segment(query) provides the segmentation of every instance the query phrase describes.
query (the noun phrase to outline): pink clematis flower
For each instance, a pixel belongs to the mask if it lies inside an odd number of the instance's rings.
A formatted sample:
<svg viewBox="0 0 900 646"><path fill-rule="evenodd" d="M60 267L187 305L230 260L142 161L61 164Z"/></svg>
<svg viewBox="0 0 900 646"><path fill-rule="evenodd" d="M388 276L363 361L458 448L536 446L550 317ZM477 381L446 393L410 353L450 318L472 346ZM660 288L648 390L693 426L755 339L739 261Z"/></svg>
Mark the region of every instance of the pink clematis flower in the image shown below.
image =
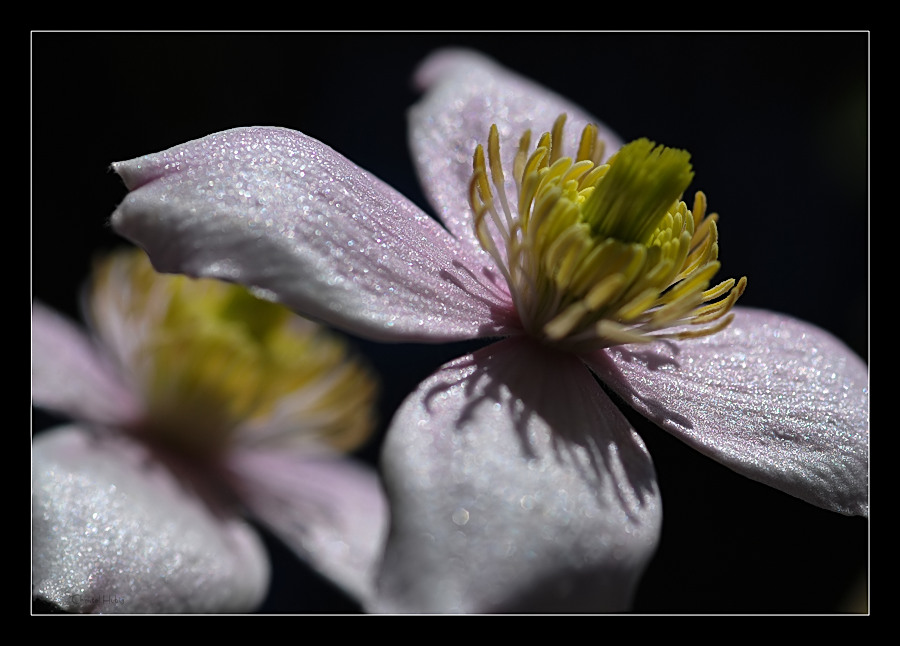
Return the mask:
<svg viewBox="0 0 900 646"><path fill-rule="evenodd" d="M663 509L652 462L645 446L605 388L693 447L737 472L824 508L848 515L868 515L868 374L861 359L823 330L779 314L735 306L746 280L710 281L719 267L716 215L706 215L705 195L697 193L691 208L680 197L694 175L686 154L642 140L626 145L582 109L474 52L440 51L421 65L416 80L427 93L410 113L410 140L421 181L443 226L390 187L330 148L299 132L267 126L230 130L113 166L131 191L111 217L115 230L144 247L159 270L231 280L253 287L299 312L377 341L432 342L503 338L442 367L409 396L392 420L382 451L382 469L392 508L391 530L370 610L394 612L625 611L658 540Z"/></svg>
<svg viewBox="0 0 900 646"><path fill-rule="evenodd" d="M71 417L71 423L37 434L33 443L32 523L32 595L68 612L136 613L247 612L260 606L269 587L270 565L261 537L245 518L249 516L268 527L315 568L351 594L368 599L387 526L387 507L376 473L342 454L363 442L372 428L374 383L368 372L349 357L343 343L316 325L233 284L156 274L143 252L129 249L112 255L96 266L88 302L93 335L39 303L33 303L33 404Z"/></svg>

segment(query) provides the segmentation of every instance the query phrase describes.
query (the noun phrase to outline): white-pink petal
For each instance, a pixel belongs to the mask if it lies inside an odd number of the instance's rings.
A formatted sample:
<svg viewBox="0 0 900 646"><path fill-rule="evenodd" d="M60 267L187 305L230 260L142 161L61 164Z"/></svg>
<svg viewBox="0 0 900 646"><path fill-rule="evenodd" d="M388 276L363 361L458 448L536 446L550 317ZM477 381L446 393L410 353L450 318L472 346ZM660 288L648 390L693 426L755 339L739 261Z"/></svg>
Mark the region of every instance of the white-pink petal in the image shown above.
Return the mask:
<svg viewBox="0 0 900 646"><path fill-rule="evenodd" d="M126 425L136 419L142 412L138 399L127 386L117 368L85 332L73 322L38 302L32 303L32 401L34 405L68 415L74 419L107 425Z"/></svg>
<svg viewBox="0 0 900 646"><path fill-rule="evenodd" d="M388 432L382 456L384 478L392 508L392 527L380 580L376 611L412 613L547 612L595 612L627 610L637 583L657 545L662 509L654 469L642 441L576 357L551 351L523 338L502 341L447 365L422 383L400 408Z"/></svg>
<svg viewBox="0 0 900 646"><path fill-rule="evenodd" d="M379 340L433 342L466 339L503 331L510 308L508 295L502 287L486 287L481 264L438 223L389 186L323 144L299 132L273 127L251 127L224 131L158 153L113 165L131 191L112 216L113 228L145 249L158 270L229 280L247 285L299 312L359 335Z"/></svg>
<svg viewBox="0 0 900 646"><path fill-rule="evenodd" d="M614 348L590 361L597 374L635 408L695 448L747 477L770 485L820 507L849 515L868 515L869 389L867 366L856 354L826 331L781 314L737 307L735 321L721 333L696 340Z"/></svg>
<svg viewBox="0 0 900 646"><path fill-rule="evenodd" d="M229 457L229 467L234 475L236 489L253 516L266 525L300 557L363 604L369 603L374 593L374 576L383 550L388 524L388 506L377 474L365 465L342 456L318 453L250 448L236 448Z"/></svg>
<svg viewBox="0 0 900 646"><path fill-rule="evenodd" d="M33 442L32 523L32 595L55 604L66 611L104 613L219 613L252 611L262 602L269 582L268 556L254 529L238 517L192 488L190 478L180 477L145 446L120 435L94 435L88 429L70 426L42 433Z"/></svg>
<svg viewBox="0 0 900 646"><path fill-rule="evenodd" d="M601 139L606 143L607 156L619 149L623 142L608 127L571 101L542 86L503 67L497 62L471 50L447 49L437 51L425 60L416 71L415 82L427 94L409 110L409 135L413 158L422 186L438 215L455 235L477 249L481 249L474 235L471 209L468 202L473 156L477 143L486 146L490 125L496 124L500 133L501 149L509 196L515 195L512 171L514 157L522 134L529 128L532 132L532 147L544 132L550 131L555 120L562 112L567 115L564 142L569 155L574 156L582 130L588 122L598 126Z"/></svg>

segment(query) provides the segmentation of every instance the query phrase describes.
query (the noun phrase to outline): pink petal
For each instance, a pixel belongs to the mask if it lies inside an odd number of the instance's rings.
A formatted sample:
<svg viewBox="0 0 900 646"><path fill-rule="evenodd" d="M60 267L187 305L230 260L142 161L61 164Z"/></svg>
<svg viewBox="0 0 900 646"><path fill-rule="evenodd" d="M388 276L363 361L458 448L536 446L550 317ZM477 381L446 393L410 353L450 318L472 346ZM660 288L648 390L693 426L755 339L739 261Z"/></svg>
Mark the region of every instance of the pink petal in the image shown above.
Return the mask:
<svg viewBox="0 0 900 646"><path fill-rule="evenodd" d="M32 399L34 405L68 415L75 419L110 425L124 425L134 420L140 413L140 407L136 398L123 382L117 371L101 351L76 324L38 302L32 304Z"/></svg>
<svg viewBox="0 0 900 646"><path fill-rule="evenodd" d="M591 362L598 375L634 407L696 449L748 477L770 485L820 507L850 515L868 516L869 399L867 366L860 358L827 332L787 316L759 310L736 308L736 318L728 328L714 336L673 344L658 343L651 346L622 346Z"/></svg>
<svg viewBox="0 0 900 646"><path fill-rule="evenodd" d="M471 211L468 200L473 154L478 143L485 145L491 124L497 124L501 137L501 153L506 174L508 195L515 195L511 172L519 139L526 129L532 129L532 145L536 145L541 134L550 130L557 116L566 112L565 149L573 156L582 130L587 123L596 123L606 144L607 156L622 146L621 140L598 120L570 101L526 78L518 75L479 53L469 50L449 49L438 51L425 60L416 72L416 84L428 93L410 111L410 139L414 160L424 189L439 216L456 236L481 249L474 236Z"/></svg>
<svg viewBox="0 0 900 646"><path fill-rule="evenodd" d="M244 612L252 610L263 601L269 581L268 557L259 538L249 525L220 507L210 505L144 447L123 437L95 436L83 428L66 427L38 435L33 444L32 537L32 566L33 594L70 612L149 613Z"/></svg>
<svg viewBox="0 0 900 646"><path fill-rule="evenodd" d="M311 455L294 452L251 449L236 450L228 463L237 478L237 486L243 500L253 515L268 526L305 561L363 603L373 596L375 569L381 556L388 524L388 507L378 478L374 471L355 461L327 454Z"/></svg>
<svg viewBox="0 0 900 646"><path fill-rule="evenodd" d="M504 325L495 321L495 312L510 311L508 294L483 286L481 268L445 230L396 191L323 144L298 132L279 128L257 127L228 130L151 155L113 165L131 191L112 216L115 229L147 250L158 270L225 279L256 287L300 313L323 320L354 333L379 340L431 342L472 338L497 332Z"/></svg>
<svg viewBox="0 0 900 646"><path fill-rule="evenodd" d="M377 610L391 612L566 612L620 611L628 608L638 581L657 544L662 510L653 466L641 440L577 358L545 349L524 338L500 342L449 364L422 383L397 412L383 448L383 471L392 511L392 527L380 580Z"/></svg>

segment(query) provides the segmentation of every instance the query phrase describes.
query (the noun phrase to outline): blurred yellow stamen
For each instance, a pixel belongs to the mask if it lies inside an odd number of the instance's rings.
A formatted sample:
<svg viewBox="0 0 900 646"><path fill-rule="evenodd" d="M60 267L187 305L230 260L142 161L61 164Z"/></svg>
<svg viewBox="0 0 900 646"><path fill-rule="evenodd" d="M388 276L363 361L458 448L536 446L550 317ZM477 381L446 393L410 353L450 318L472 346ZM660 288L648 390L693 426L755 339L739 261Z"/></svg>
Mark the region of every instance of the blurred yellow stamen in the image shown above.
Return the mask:
<svg viewBox="0 0 900 646"><path fill-rule="evenodd" d="M316 324L296 316L282 306L257 298L244 288L219 281L156 273L142 251L117 252L96 265L90 301L96 324L102 326L120 360L136 380L134 387L144 394L146 412L139 432L175 450L214 455L226 447L240 428L242 441L278 443L323 442L342 450L355 449L367 438L373 427L375 383L367 371L349 357L345 345Z"/></svg>

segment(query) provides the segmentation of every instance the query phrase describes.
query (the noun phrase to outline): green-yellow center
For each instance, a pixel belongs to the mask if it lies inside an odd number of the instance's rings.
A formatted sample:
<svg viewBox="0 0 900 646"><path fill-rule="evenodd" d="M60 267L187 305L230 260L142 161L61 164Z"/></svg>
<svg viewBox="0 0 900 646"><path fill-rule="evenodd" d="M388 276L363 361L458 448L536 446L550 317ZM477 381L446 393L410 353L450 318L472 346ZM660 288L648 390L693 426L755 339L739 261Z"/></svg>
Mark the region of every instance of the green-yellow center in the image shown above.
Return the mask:
<svg viewBox="0 0 900 646"><path fill-rule="evenodd" d="M144 397L145 413L138 432L171 448L195 454L214 455L226 448L240 428L242 441L286 443L322 441L342 450L354 449L367 438L372 428L375 382L363 367L349 358L346 345L311 322L297 317L284 307L256 297L243 287L209 279L198 279L156 273L142 251L115 253L96 266L91 303L97 324Z"/></svg>
<svg viewBox="0 0 900 646"><path fill-rule="evenodd" d="M476 237L505 277L524 330L539 339L577 352L626 343L643 343L662 338L689 338L712 334L724 328L734 318L730 310L746 287L746 278L729 279L710 287L710 281L719 269L717 215L706 213L706 196L697 191L692 210L680 199L694 177L688 153L640 139L624 146L605 163L601 163L604 151L595 125L586 126L574 158L562 155L562 132L565 118L563 114L530 152L530 131L522 136L512 169L518 198L513 205L508 198L501 164L498 129L493 125L488 136L487 155L480 144L475 152L470 194Z"/></svg>

